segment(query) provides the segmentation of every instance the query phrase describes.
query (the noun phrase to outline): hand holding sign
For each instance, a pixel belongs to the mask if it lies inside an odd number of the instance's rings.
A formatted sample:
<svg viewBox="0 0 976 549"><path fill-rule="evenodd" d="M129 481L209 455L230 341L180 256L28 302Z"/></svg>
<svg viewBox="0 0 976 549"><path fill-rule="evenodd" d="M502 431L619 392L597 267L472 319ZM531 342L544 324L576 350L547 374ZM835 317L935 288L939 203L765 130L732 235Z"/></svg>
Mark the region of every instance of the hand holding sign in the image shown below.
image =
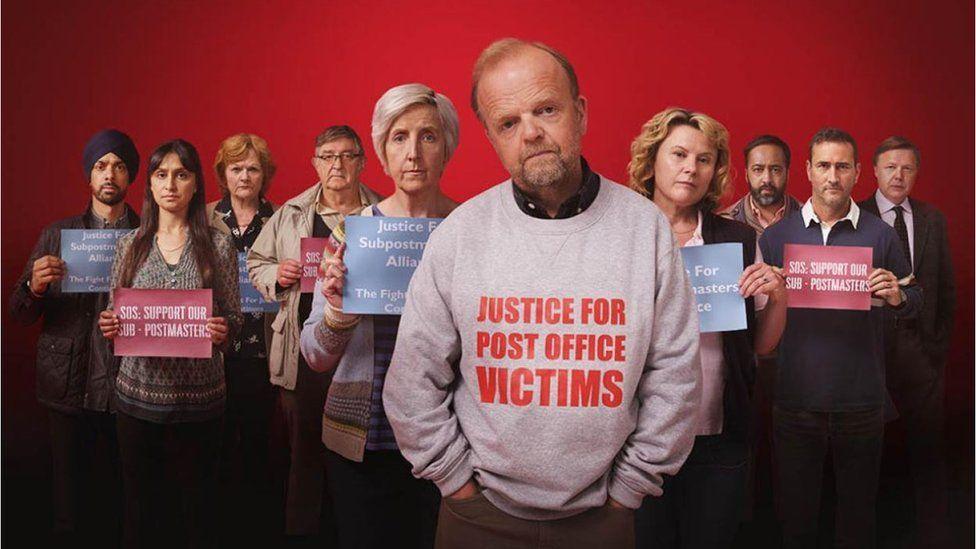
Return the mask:
<svg viewBox="0 0 976 549"><path fill-rule="evenodd" d="M896 307L902 303L902 293L896 276L888 270L878 268L871 272L869 278L870 290L874 296L883 299L891 306Z"/></svg>
<svg viewBox="0 0 976 549"><path fill-rule="evenodd" d="M764 294L775 300L785 296L785 283L781 269L762 263L755 263L745 268L739 279L740 294L745 298L753 297L760 294Z"/></svg>
<svg viewBox="0 0 976 549"><path fill-rule="evenodd" d="M98 324L103 336L111 341L113 339L118 335L120 323L118 317L112 309L107 309L100 313Z"/></svg>
<svg viewBox="0 0 976 549"><path fill-rule="evenodd" d="M33 264L30 285L31 290L36 294L43 294L51 283L62 279L65 271L65 263L59 258L52 255L46 255L36 260Z"/></svg>
<svg viewBox="0 0 976 549"><path fill-rule="evenodd" d="M298 261L291 259L287 259L278 265L277 274L277 283L283 288L288 288L301 280L302 276L302 266Z"/></svg>
<svg viewBox="0 0 976 549"><path fill-rule="evenodd" d="M324 260L325 267L323 275L322 294L333 308L338 310L342 310L343 297L342 293L345 280L345 274L348 270L344 262L343 258L346 246L343 242L334 254Z"/></svg>
<svg viewBox="0 0 976 549"><path fill-rule="evenodd" d="M207 319L206 328L210 334L213 344L219 347L223 345L226 342L228 333L228 327L226 318L222 317L211 317Z"/></svg>

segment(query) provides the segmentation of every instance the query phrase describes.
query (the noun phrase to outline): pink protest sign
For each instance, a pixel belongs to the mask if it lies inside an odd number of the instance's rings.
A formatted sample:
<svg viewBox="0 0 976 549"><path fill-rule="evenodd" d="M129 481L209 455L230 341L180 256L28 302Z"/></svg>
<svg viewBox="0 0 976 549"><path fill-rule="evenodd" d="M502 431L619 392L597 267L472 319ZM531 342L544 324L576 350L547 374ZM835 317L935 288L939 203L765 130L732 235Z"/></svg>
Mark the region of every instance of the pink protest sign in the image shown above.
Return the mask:
<svg viewBox="0 0 976 549"><path fill-rule="evenodd" d="M870 310L869 274L872 270L872 249L867 247L829 246L786 244L784 250L784 272L788 294L788 306L792 308L804 308L858 310Z"/></svg>
<svg viewBox="0 0 976 549"><path fill-rule="evenodd" d="M210 358L212 354L212 342L205 324L212 311L212 289L183 290L116 288L114 292L114 310L120 319L120 331L114 342L115 356L179 357L184 358Z"/></svg>
<svg viewBox="0 0 976 549"><path fill-rule="evenodd" d="M313 291L316 282L318 269L320 263L322 259L322 254L328 240L328 238L312 237L303 237L301 240L301 253L302 273L300 289L301 293L309 293Z"/></svg>

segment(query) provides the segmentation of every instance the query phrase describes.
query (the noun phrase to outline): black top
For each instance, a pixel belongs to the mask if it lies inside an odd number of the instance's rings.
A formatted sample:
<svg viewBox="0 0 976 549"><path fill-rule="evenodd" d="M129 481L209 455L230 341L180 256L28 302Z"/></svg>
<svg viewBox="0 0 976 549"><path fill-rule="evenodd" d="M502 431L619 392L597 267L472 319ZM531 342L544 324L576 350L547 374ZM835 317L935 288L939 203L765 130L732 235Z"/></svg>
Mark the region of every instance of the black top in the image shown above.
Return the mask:
<svg viewBox="0 0 976 549"><path fill-rule="evenodd" d="M912 206L914 242L914 275L919 286L923 289L924 299L918 315L918 327L921 343L928 354L938 365L944 361L949 348L957 304L955 282L946 219L942 213L930 204L910 197L908 200ZM863 210L880 216L875 195L871 196L858 204Z"/></svg>
<svg viewBox="0 0 976 549"><path fill-rule="evenodd" d="M262 197L257 211L249 225L242 232L239 226L232 208L230 198L226 196L215 206L214 211L221 216L224 223L228 228L233 242L238 252L247 253L253 245L263 226L265 220L271 217L273 213L273 209L270 203ZM248 312L243 314L243 324L240 331L226 351L225 356L232 359L263 359L267 357L264 327L264 312Z"/></svg>
<svg viewBox="0 0 976 549"><path fill-rule="evenodd" d="M60 282L51 283L41 298L34 298L27 287L34 261L45 255L60 256L61 229L131 229L139 226L139 218L127 204L124 213L115 223L110 223L94 214L90 205L83 214L55 222L44 228L11 295L10 310L14 318L24 325L32 324L43 317L43 326L37 342L36 371L37 397L41 404L66 413L76 413L83 409L99 411L115 411L115 383L119 362L112 352L109 340L103 337L97 325L98 314L107 307L108 293L62 293Z"/></svg>
<svg viewBox="0 0 976 549"><path fill-rule="evenodd" d="M787 408L825 412L864 410L883 407L885 400L884 343L883 333L885 309L900 317L914 316L921 305L921 292L917 284L903 288L908 300L898 308L872 306L869 311L790 308L778 352L778 379L775 394L776 404ZM876 216L861 211L856 229L850 220L840 220L834 224L828 236L827 246L867 246L873 249L873 267L887 269L900 279L912 272L903 254L895 231ZM824 245L822 230L815 220L805 227L801 210L767 229L760 238L760 248L767 264L783 267L784 244Z"/></svg>
<svg viewBox="0 0 976 549"><path fill-rule="evenodd" d="M754 298L750 297L746 301L747 328L743 330L729 331L722 332L722 348L725 365L725 386L723 396L723 436L745 441L750 436L750 404L756 369L756 360L754 352L754 341L756 325L756 316ZM712 213L702 213L702 237L705 244L726 243L740 243L742 247L744 267L755 263L756 241L756 231L746 224L724 218Z"/></svg>
<svg viewBox="0 0 976 549"><path fill-rule="evenodd" d="M541 219L564 219L572 217L586 210L594 201L599 191L600 183L600 176L592 171L585 159L581 157L582 179L582 184L576 193L561 204L555 217L550 217L544 208L540 207L529 197L522 192L516 184L511 185L517 206L527 215Z"/></svg>

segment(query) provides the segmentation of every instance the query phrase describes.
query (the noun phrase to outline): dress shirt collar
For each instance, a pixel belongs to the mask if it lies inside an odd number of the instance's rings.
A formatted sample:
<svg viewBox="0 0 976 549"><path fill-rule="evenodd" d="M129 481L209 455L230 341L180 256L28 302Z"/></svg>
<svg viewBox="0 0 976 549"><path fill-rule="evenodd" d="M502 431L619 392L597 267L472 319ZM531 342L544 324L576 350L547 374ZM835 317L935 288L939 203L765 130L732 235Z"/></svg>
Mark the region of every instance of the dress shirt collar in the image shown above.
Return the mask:
<svg viewBox="0 0 976 549"><path fill-rule="evenodd" d="M885 213L893 209L897 205L892 202L878 189L875 194L875 199L878 206L879 213ZM911 202L907 197L900 205L903 209L905 213L912 214Z"/></svg>

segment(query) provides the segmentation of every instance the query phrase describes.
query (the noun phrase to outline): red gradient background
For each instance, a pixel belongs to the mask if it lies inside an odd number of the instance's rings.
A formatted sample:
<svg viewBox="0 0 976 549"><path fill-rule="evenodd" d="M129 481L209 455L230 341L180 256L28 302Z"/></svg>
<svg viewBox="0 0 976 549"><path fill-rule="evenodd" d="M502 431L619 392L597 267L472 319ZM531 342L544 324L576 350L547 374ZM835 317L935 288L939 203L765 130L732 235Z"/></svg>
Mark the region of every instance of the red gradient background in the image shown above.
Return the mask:
<svg viewBox="0 0 976 549"><path fill-rule="evenodd" d="M33 396L33 354L38 328L15 325L6 310L9 293L43 225L82 210L89 195L79 156L88 137L100 128L117 127L133 137L144 159L163 140L181 136L195 144L208 165L221 139L242 130L266 137L280 167L269 196L280 203L316 181L310 163L315 135L328 124L350 123L367 142L373 104L386 89L405 82L421 81L452 98L461 116L461 144L442 181L443 190L459 201L468 198L506 177L468 104L470 69L480 50L496 38L511 36L543 41L563 51L574 64L591 109L583 151L596 171L624 182L630 142L650 115L672 104L703 111L723 122L731 131L736 177L732 198L744 192L741 146L758 133L775 133L791 144L794 154L790 191L802 200L811 194L803 167L808 139L820 126L833 125L848 129L860 143L863 172L854 197L860 200L875 190L870 151L885 137L898 133L916 141L924 155L915 196L933 203L948 216L959 294L959 310L946 382L954 453L971 465L973 389L974 35L972 2L839 1L793 2L762 0L734 5L723 2L426 1L422 2L165 2L32 0L4 2L2 46L2 260L3 458L5 479L47 462L44 415ZM369 146L364 181L384 194L393 190ZM129 199L138 209L144 192L145 172L140 170ZM207 195L219 196L211 176Z"/></svg>

